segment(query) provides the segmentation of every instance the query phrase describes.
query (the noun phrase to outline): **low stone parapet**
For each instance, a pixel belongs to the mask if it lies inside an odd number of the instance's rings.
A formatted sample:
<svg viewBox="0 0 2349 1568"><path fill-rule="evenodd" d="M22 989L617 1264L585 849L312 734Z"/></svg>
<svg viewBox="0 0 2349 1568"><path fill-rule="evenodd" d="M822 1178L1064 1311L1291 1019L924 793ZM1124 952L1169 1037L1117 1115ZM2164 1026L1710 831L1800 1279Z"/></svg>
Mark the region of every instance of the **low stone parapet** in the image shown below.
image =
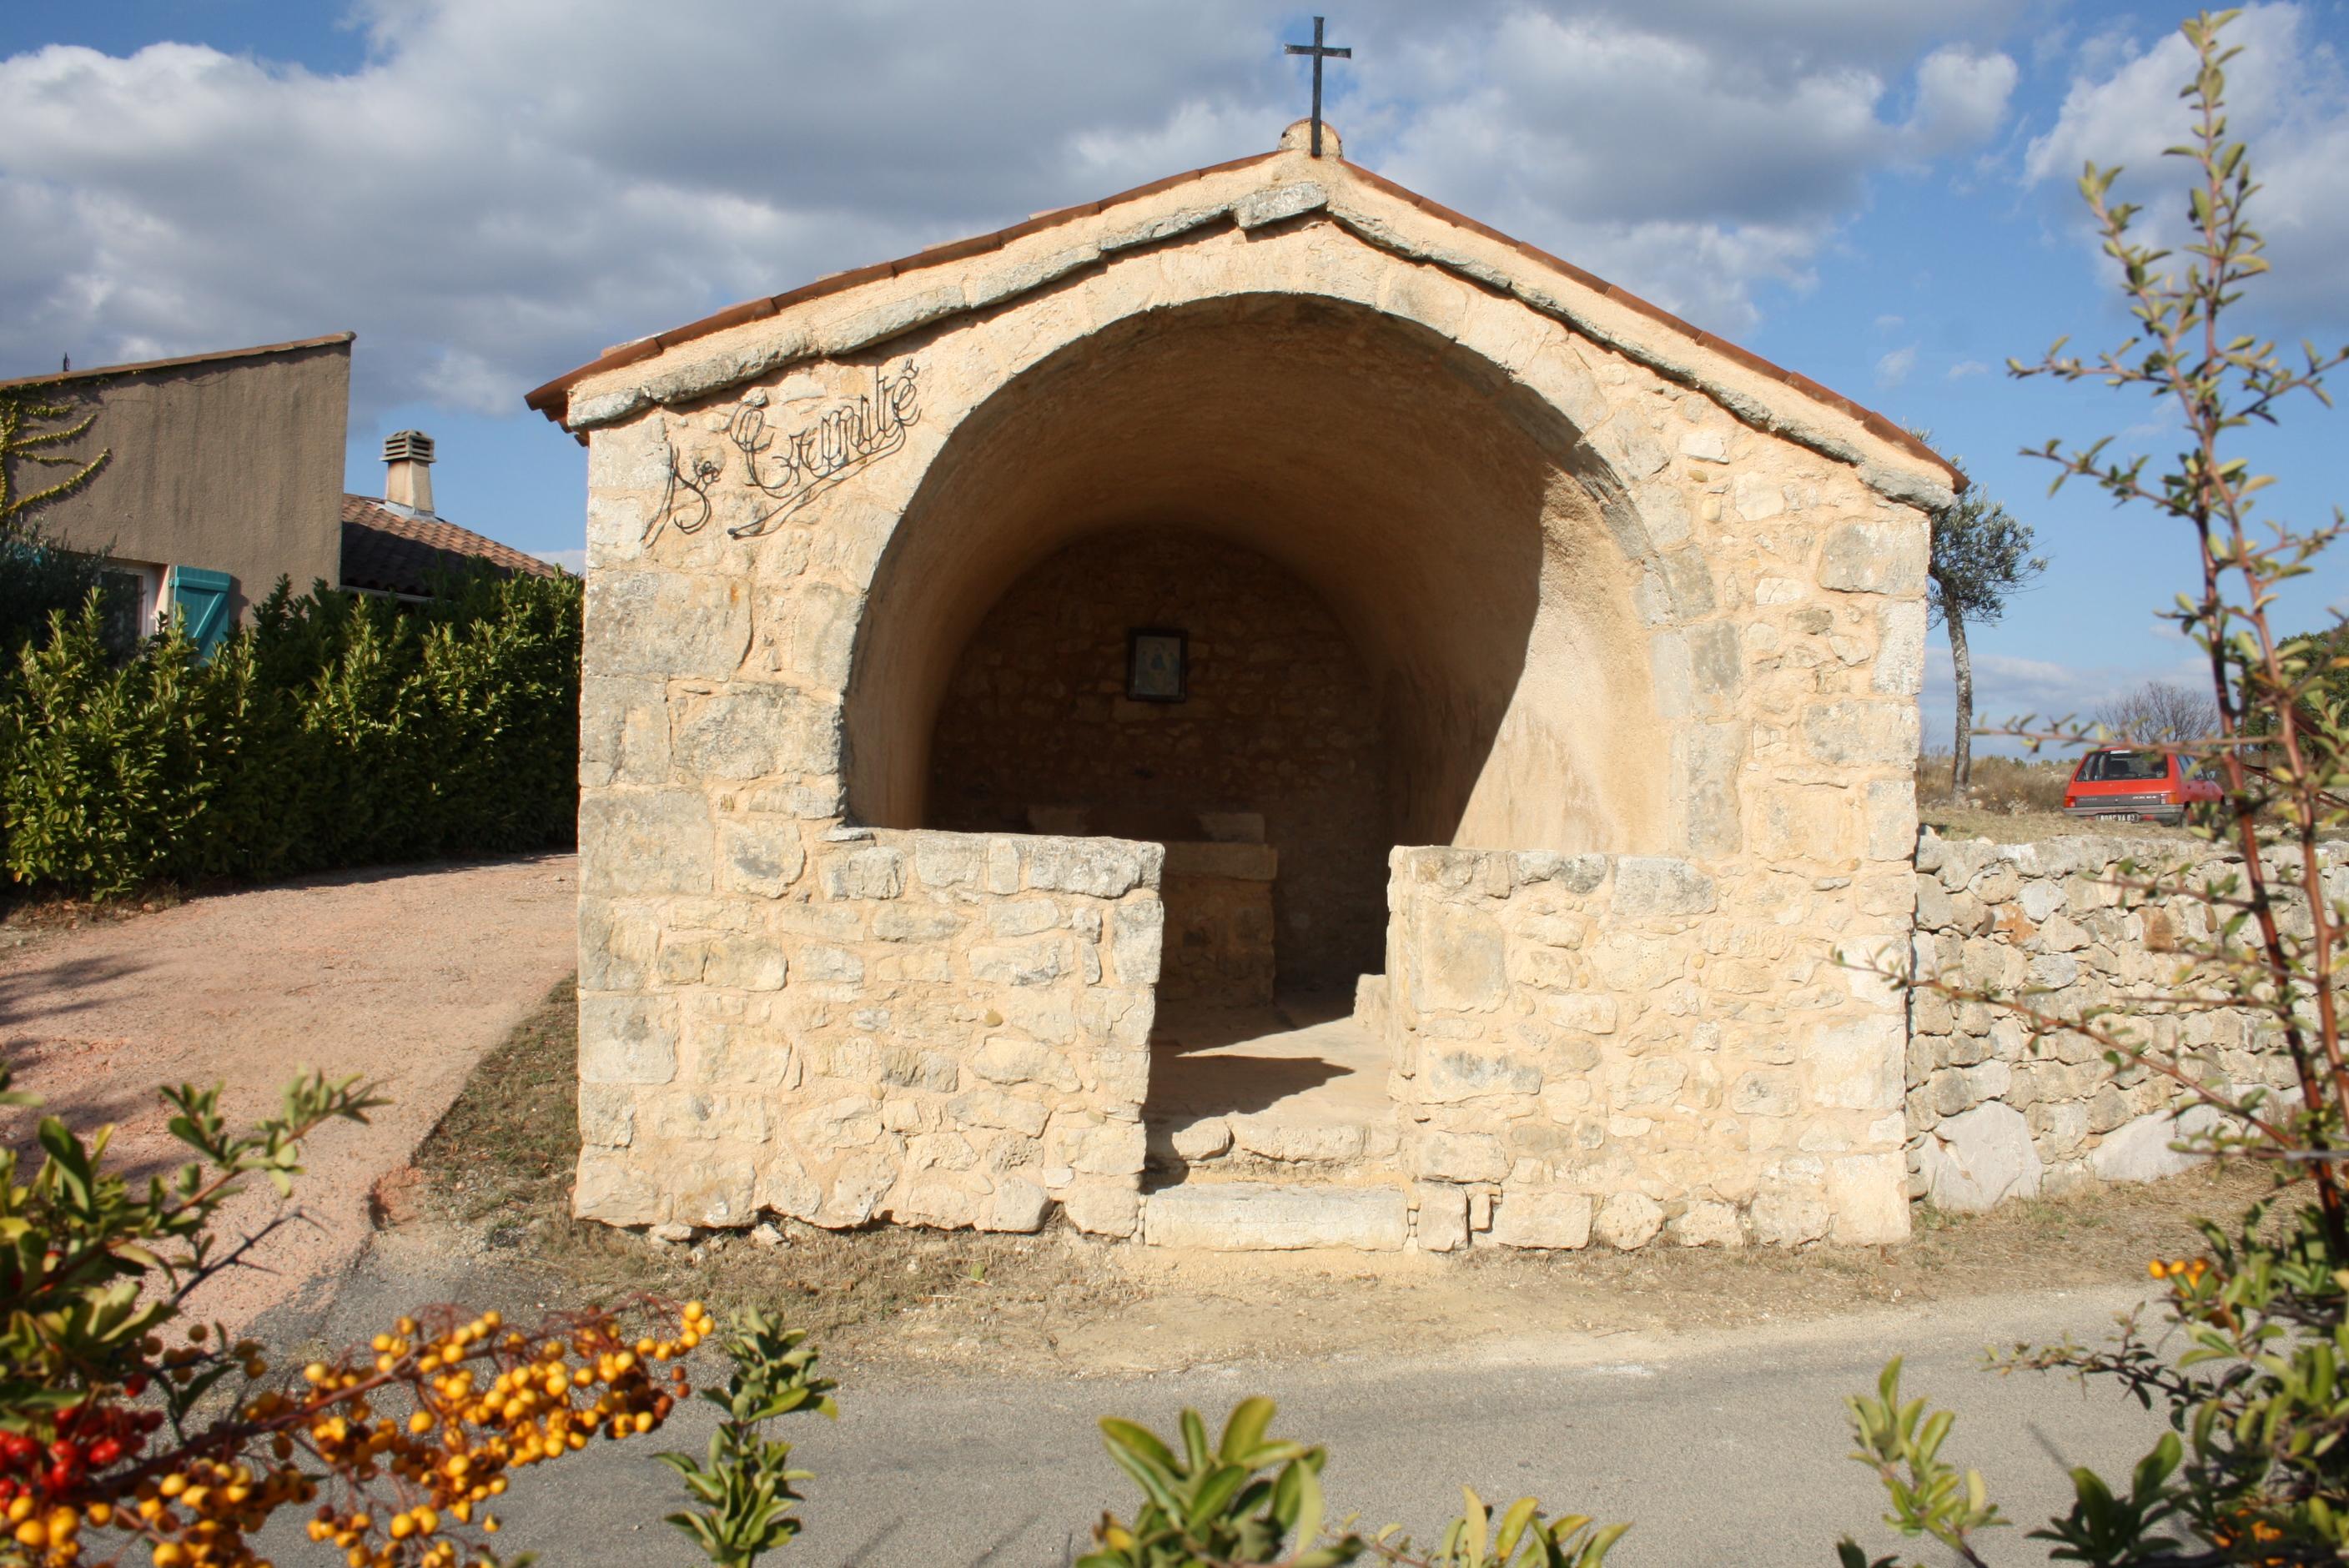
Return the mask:
<svg viewBox="0 0 2349 1568"><path fill-rule="evenodd" d="M1392 858L1387 977L1363 985L1357 1014L1393 1043L1395 1095L1409 1119L1404 1151L1415 1186L1418 1245L1435 1251L1483 1241L1520 1247L1642 1246L1661 1236L1685 1245L1888 1241L1906 1234L1900 1102L1903 1030L1898 1004L1835 965L1835 934L1806 921L1815 902L1846 908L1849 881L1766 874L1664 857L1399 848Z"/></svg>
<svg viewBox="0 0 2349 1568"><path fill-rule="evenodd" d="M589 897L582 902L579 1214L617 1223L740 1227L766 1210L838 1228L882 1218L936 1226L1033 1232L1057 1203L1080 1230L1117 1237L1134 1232L1143 1150L1142 1121L1163 923L1160 846L1123 841L854 829L808 829L783 814L740 815L717 823L722 893Z"/></svg>
<svg viewBox="0 0 2349 1568"><path fill-rule="evenodd" d="M2142 1067L2110 1068L2098 1043L2072 1031L2034 1039L2023 1022L1988 1005L1915 993L1906 1073L1910 1195L1954 1211L1981 1211L2009 1198L2063 1192L2097 1181L2140 1181L2181 1171L2192 1161L2169 1145L2216 1119L2189 1091ZM2197 882L2240 874L2241 858L2216 847L2172 840L2084 835L2019 844L1944 840L1926 829L1917 851L1917 963L1968 989L2033 993L2031 1006L2051 1015L2172 995L2182 972L2178 943L2210 933L2210 912L2189 897L2148 899L2124 885L2187 866ZM2217 1089L2294 1087L2278 1026L2268 1016L2235 1007L2131 1008L2139 1038ZM2296 863L2273 865L2286 920L2306 920ZM2349 850L2325 847L2327 898L2349 897Z"/></svg>

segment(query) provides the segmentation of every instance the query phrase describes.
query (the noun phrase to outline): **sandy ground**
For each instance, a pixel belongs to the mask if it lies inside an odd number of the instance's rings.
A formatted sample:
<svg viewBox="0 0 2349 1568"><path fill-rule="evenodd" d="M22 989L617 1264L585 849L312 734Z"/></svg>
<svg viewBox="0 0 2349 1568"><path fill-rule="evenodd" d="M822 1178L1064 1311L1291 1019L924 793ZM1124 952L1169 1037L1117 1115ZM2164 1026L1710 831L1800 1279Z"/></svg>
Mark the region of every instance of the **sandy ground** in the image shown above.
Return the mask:
<svg viewBox="0 0 2349 1568"><path fill-rule="evenodd" d="M265 1310L321 1294L351 1268L372 1233L369 1191L379 1176L405 1166L485 1052L499 1043L575 965L574 857L542 856L450 867L371 869L205 898L148 914L36 934L0 955L0 1047L25 1088L79 1129L118 1123L113 1151L138 1172L168 1171L182 1160L154 1090L163 1082L224 1083L223 1109L239 1122L276 1109L280 1087L302 1067L375 1080L391 1101L365 1126L334 1125L312 1139L295 1199L303 1216L263 1240L250 1267L214 1277L191 1299L191 1309L238 1329ZM280 1212L264 1181L228 1212L228 1233L249 1234ZM30 1117L0 1110L0 1135L20 1146L29 1140Z"/></svg>

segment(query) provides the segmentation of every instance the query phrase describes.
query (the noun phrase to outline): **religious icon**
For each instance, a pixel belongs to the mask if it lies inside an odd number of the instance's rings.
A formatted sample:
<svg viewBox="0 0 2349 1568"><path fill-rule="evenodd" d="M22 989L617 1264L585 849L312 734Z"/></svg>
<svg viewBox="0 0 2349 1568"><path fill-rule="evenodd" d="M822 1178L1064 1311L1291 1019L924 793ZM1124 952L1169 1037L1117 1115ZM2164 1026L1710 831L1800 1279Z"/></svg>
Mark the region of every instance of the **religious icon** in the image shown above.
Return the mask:
<svg viewBox="0 0 2349 1568"><path fill-rule="evenodd" d="M1186 695L1187 634L1180 629L1138 628L1129 632L1129 662L1127 696L1135 701L1183 702Z"/></svg>

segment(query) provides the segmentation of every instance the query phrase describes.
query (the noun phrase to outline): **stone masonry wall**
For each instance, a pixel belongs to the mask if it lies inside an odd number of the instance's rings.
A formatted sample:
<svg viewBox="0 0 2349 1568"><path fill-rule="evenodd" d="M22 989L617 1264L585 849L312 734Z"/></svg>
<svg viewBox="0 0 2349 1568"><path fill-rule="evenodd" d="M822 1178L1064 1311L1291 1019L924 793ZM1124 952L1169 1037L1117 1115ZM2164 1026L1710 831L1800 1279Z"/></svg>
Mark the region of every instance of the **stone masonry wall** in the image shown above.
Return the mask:
<svg viewBox="0 0 2349 1568"><path fill-rule="evenodd" d="M966 830L1029 831L1030 808L1089 808L1088 831L1150 839L1200 840L1199 812L1256 812L1277 855L1275 958L1282 981L1350 987L1355 975L1376 967L1383 923L1384 861L1390 844L1376 692L1364 678L1361 660L1326 607L1291 574L1256 553L1200 535L1154 530L1114 532L1060 552L1013 586L970 640L942 703L933 748L927 824ZM1188 696L1180 703L1135 702L1125 697L1129 630L1150 625L1188 632Z"/></svg>
<svg viewBox="0 0 2349 1568"><path fill-rule="evenodd" d="M1117 1237L1133 1232L1144 1146L1141 1122L1162 924L1159 846L1111 841L835 829L771 811L693 810L608 793L582 804L603 843L631 848L590 860L581 932L580 1211L612 1222L747 1226L764 1210L841 1228L881 1218L938 1226L1034 1232L1057 1203L1080 1230Z"/></svg>
<svg viewBox="0 0 2349 1568"><path fill-rule="evenodd" d="M1523 669L1462 696L1508 704L1488 749L1447 743L1444 702L1427 701L1418 759L1463 769L1463 841L1687 854L1713 903L1630 913L1675 862L1621 859L1587 889L1554 857L1464 856L1467 873L1399 885L1393 952L1412 956L1414 911L1504 933L1501 998L1425 1006L1400 978L1397 1027L1494 1066L1497 1174L1437 1180L1531 1240L1544 1207L1635 1191L1687 1237L1879 1240L1906 1222L1899 1139L1873 1107L1816 1103L1836 1059L1899 1059L1899 1010L1829 965L1835 945L1875 956L1909 941L1928 513L1949 500L1948 476L1874 418L1331 160L1287 155L1217 169L788 300L754 302L707 334L643 339L570 387L570 426L590 435L582 727L582 1213L617 1222L741 1223L761 1204L843 1225L883 1214L941 1223L1027 1223L1057 1200L1080 1226L1113 1234L1133 1222L1146 1043L1163 923L1157 851L1132 844L916 831L943 653L930 646L968 586L1136 503L1128 447L1152 428L1228 435L1226 480L1191 490L1197 465L1167 462L1161 509L1298 542L1314 522L1314 583L1365 650L1463 681L1486 668L1454 630L1498 591L1537 599ZM1314 366L1420 366L1428 407L1392 418L1316 369L1346 419L1307 429L1312 449L1396 480L1379 506L1332 510L1278 440L1294 424L1185 406L1185 386L1229 398L1204 356L1191 382L1127 376L1130 395L1158 387L1171 421L1132 431L1074 399L1005 472L985 456L993 424L1129 321L1199 332L1247 321L1262 295L1284 296ZM824 431L918 369L918 410L855 465L779 497L781 442ZM1454 568L1493 540L1475 504L1511 492L1490 474L1537 491L1543 532L1519 576ZM1603 910L1626 923L1564 946L1536 939L1536 922ZM1507 402L1434 395L1455 371L1507 387ZM1891 1215L1850 1172L1889 1153ZM1566 1060L1589 1044L1605 1068L1580 1105ZM1543 1012L1612 1001L1611 1034ZM1431 1139L1472 1102L1425 1099ZM1558 469L1533 434L1580 433ZM1029 494L1117 499L1091 513ZM1043 466L1058 489L1001 482Z"/></svg>
<svg viewBox="0 0 2349 1568"><path fill-rule="evenodd" d="M2091 1040L2067 1032L2033 1044L2022 1023L1988 1007L1920 992L1913 996L1907 1070L1909 1192L1946 1209L1978 1212L2005 1199L2065 1191L2095 1181L2144 1181L2182 1171L2190 1161L2168 1145L2213 1115L2174 1084L2140 1068L2113 1071ZM2119 885L2125 858L2138 859L2135 880L2190 857L2200 873L2223 878L2240 858L2180 841L2084 836L2019 844L1943 840L1927 829L1918 845L1916 950L1920 973L1947 975L1975 989L2044 990L2036 1005L2054 1014L2159 992L2178 975L2177 938L2209 933L2209 913L2187 898L2146 903ZM2214 1086L2290 1088L2292 1078L2273 1023L2240 1009L2223 1008L2148 1018L2141 1033L2153 1046L2185 1052L2188 1069ZM2349 897L2349 852L2328 849L2327 897Z"/></svg>
<svg viewBox="0 0 2349 1568"><path fill-rule="evenodd" d="M1809 905L1842 891L1765 892L1682 859L1409 848L1393 852L1387 984L1366 985L1365 1012L1395 1048L1394 1091L1413 1129L1405 1137L1423 1249L1450 1250L1489 1223L1491 1242L1524 1247L1641 1246L1661 1233L1681 1244L1876 1243L1907 1234L1901 1191L1901 1017L1847 986Z"/></svg>

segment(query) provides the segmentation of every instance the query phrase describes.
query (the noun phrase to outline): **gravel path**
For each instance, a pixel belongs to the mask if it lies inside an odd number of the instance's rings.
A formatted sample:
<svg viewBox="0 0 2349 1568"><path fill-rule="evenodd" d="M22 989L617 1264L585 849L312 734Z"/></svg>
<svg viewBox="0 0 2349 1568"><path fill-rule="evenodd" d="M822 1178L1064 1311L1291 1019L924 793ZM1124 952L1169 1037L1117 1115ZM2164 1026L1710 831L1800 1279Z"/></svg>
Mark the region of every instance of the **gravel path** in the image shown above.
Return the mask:
<svg viewBox="0 0 2349 1568"><path fill-rule="evenodd" d="M564 854L461 865L351 872L193 901L171 910L41 937L0 958L0 1044L22 1088L46 1097L46 1109L85 1130L117 1122L114 1153L140 1171L168 1170L181 1161L154 1090L163 1082L224 1083L223 1109L238 1122L274 1110L280 1088L300 1067L374 1079L391 1100L367 1126L334 1125L312 1140L295 1198L304 1217L264 1239L248 1267L216 1276L190 1300L193 1310L239 1329L264 1310L318 1297L348 1270L370 1235L369 1193L379 1177L402 1168L460 1088L471 1069L575 964L575 859ZM264 1181L229 1211L230 1234L248 1234L281 1211ZM30 1117L0 1110L0 1136L21 1147L29 1140Z"/></svg>

